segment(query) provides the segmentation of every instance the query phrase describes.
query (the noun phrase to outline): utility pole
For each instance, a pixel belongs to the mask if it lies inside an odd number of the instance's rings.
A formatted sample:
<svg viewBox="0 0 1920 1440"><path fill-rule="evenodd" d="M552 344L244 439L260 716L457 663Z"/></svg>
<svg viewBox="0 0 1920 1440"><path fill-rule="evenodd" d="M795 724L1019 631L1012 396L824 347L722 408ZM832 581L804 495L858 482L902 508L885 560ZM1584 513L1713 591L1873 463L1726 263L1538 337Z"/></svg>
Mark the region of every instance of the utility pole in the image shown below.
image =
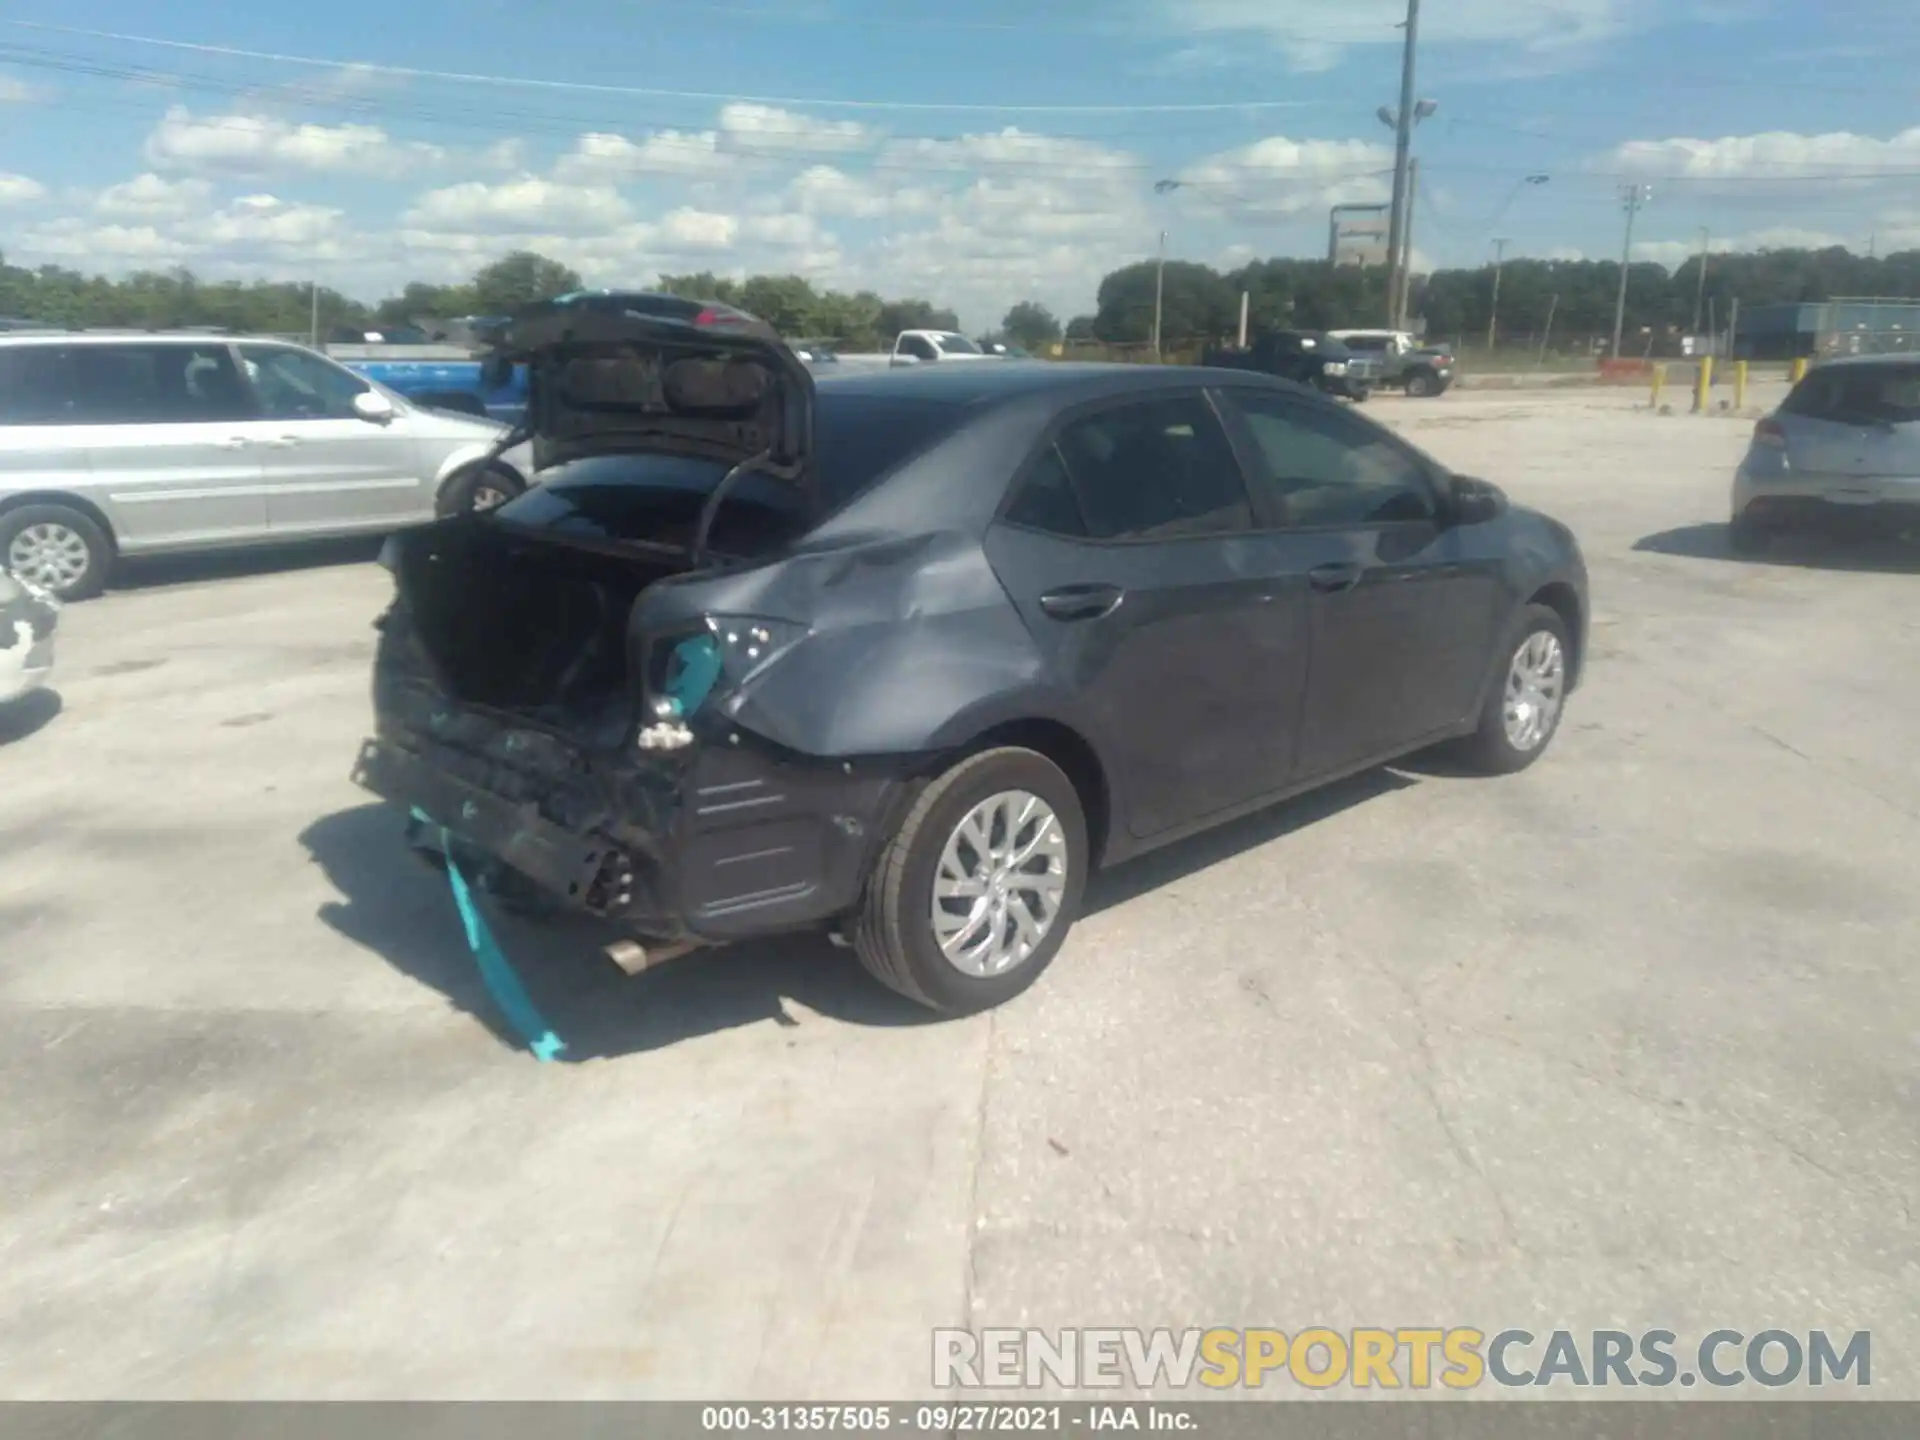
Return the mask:
<svg viewBox="0 0 1920 1440"><path fill-rule="evenodd" d="M318 285L317 278L310 281L310 346L318 349L319 310Z"/></svg>
<svg viewBox="0 0 1920 1440"><path fill-rule="evenodd" d="M1411 201L1409 174L1412 133L1415 122L1415 76L1419 7L1419 0L1408 0L1404 40L1402 73L1399 106L1393 118L1396 133L1395 160L1389 232L1389 267L1387 290L1388 325L1398 330L1399 301L1402 291L1402 277L1409 256L1405 244Z"/></svg>
<svg viewBox="0 0 1920 1440"><path fill-rule="evenodd" d="M1543 367L1551 337L1553 324L1557 309L1558 296L1557 292L1550 297L1550 304L1537 362L1537 368Z"/></svg>
<svg viewBox="0 0 1920 1440"><path fill-rule="evenodd" d="M1393 328L1402 331L1408 328L1412 271L1413 236L1416 202L1418 194L1418 157L1408 161L1408 202L1403 224L1403 239L1397 308Z"/></svg>
<svg viewBox="0 0 1920 1440"><path fill-rule="evenodd" d="M1620 358L1634 224L1639 209L1651 198L1651 186L1642 184L1629 184L1621 188L1621 197L1626 216L1625 230L1611 352L1614 359Z"/></svg>
<svg viewBox="0 0 1920 1440"><path fill-rule="evenodd" d="M1694 336L1700 336L1704 296L1704 288L1710 243L1710 230L1706 227L1701 227L1702 242L1697 280L1696 304L1692 330Z"/></svg>
<svg viewBox="0 0 1920 1440"><path fill-rule="evenodd" d="M1155 301L1152 331L1152 346L1156 363L1161 359L1162 345L1163 285L1167 232L1163 229L1160 233L1156 278Z"/></svg>
<svg viewBox="0 0 1920 1440"><path fill-rule="evenodd" d="M1503 237L1496 237L1493 242L1495 249L1495 253L1487 344L1489 352L1493 351L1496 343L1498 302L1499 298L1504 249L1509 240Z"/></svg>

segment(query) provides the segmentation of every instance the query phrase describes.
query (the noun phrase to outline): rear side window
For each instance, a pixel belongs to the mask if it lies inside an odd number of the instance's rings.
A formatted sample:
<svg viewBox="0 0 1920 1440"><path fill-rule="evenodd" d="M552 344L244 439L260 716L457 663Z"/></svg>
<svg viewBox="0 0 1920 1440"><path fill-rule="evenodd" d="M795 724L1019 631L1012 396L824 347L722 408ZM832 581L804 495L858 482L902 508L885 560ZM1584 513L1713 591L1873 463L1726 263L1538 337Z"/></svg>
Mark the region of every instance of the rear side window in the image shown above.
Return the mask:
<svg viewBox="0 0 1920 1440"><path fill-rule="evenodd" d="M1251 527L1251 506L1232 447L1210 406L1198 394L1137 401L1103 410L1068 423L1056 444L1091 537L1105 540L1169 539L1241 531Z"/></svg>
<svg viewBox="0 0 1920 1440"><path fill-rule="evenodd" d="M72 350L81 418L90 423L133 424L211 422L252 418L253 407L231 354L225 344L77 345Z"/></svg>
<svg viewBox="0 0 1920 1440"><path fill-rule="evenodd" d="M1781 408L1786 413L1839 423L1864 424L1899 424L1920 421L1920 364L1839 365L1814 371L1802 380Z"/></svg>
<svg viewBox="0 0 1920 1440"><path fill-rule="evenodd" d="M74 392L69 350L65 346L39 345L18 345L0 348L0 424L19 425L75 423Z"/></svg>
<svg viewBox="0 0 1920 1440"><path fill-rule="evenodd" d="M1009 523L1069 538L1087 538L1089 533L1083 513L1057 446L1050 446L1028 469L1005 516Z"/></svg>

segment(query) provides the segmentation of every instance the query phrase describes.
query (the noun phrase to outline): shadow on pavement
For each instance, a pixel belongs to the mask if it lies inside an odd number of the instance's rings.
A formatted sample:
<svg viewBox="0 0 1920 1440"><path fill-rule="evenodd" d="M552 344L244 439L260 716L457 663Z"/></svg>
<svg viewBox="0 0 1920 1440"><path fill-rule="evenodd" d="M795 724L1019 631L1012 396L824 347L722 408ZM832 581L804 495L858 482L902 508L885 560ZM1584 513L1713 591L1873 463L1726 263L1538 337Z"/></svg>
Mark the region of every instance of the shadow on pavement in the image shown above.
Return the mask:
<svg viewBox="0 0 1920 1440"><path fill-rule="evenodd" d="M487 915L537 1008L567 1047L566 1061L605 1059L654 1050L706 1034L766 1021L797 1027L786 999L845 1024L897 1027L941 1023L942 1017L894 994L867 975L851 952L815 935L793 935L689 954L636 977L627 977L606 954L605 947L623 937L618 929L579 916L529 923L488 904ZM326 816L303 831L301 842L343 898L322 906L319 916L330 928L446 997L514 1049L526 1043L506 1025L482 984L445 877L406 846L396 810L374 803ZM1384 794L1420 783L1397 772L1380 768L1203 834L1093 877L1085 913L1100 911Z"/></svg>
<svg viewBox="0 0 1920 1440"><path fill-rule="evenodd" d="M1176 843L1092 877L1082 913L1095 914L1234 857L1241 852L1275 840L1381 796L1414 786L1420 782L1393 769L1373 769Z"/></svg>
<svg viewBox="0 0 1920 1440"><path fill-rule="evenodd" d="M702 1035L770 1020L787 1027L803 1023L785 1008L786 999L845 1024L899 1026L938 1023L941 1017L888 991L865 973L852 952L834 947L822 936L790 936L686 955L636 977L625 976L604 951L622 932L583 917L528 924L488 904L487 915L534 1003L567 1046L566 1061L605 1059L657 1049ZM398 812L376 803L326 816L302 832L301 841L343 898L322 907L320 917L329 927L441 993L515 1049L525 1042L505 1024L482 984L445 877L405 846Z"/></svg>
<svg viewBox="0 0 1920 1440"><path fill-rule="evenodd" d="M1647 536L1633 544L1634 551L1700 559L1711 559L1751 565L1773 565L1877 573L1920 573L1920 544L1891 535L1848 536L1811 533L1776 536L1763 552L1737 555L1732 549L1728 526L1720 523L1688 525Z"/></svg>
<svg viewBox="0 0 1920 1440"><path fill-rule="evenodd" d="M377 559L384 537L377 535L257 546L191 554L125 558L117 564L111 579L110 591L142 590L206 581L371 562Z"/></svg>
<svg viewBox="0 0 1920 1440"><path fill-rule="evenodd" d="M41 688L7 703L0 703L0 744L11 744L25 739L41 730L62 712L63 702L59 694L51 688Z"/></svg>

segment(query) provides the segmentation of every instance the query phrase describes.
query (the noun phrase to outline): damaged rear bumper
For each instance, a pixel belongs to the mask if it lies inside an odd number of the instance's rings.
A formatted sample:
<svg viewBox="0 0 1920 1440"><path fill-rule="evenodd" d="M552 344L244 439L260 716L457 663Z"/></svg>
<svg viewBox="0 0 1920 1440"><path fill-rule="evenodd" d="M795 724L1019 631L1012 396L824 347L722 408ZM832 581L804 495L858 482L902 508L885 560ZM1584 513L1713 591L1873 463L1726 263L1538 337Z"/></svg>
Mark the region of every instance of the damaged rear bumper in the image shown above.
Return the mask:
<svg viewBox="0 0 1920 1440"><path fill-rule="evenodd" d="M702 732L693 746L668 758L645 752L611 758L572 749L549 732L517 728L511 719L442 708L437 735L420 734L382 714L382 734L364 743L352 776L365 789L441 827L463 866L504 867L508 886L517 877L559 907L616 922L634 934L660 940L720 943L819 925L855 907L876 847L888 832L907 783L899 767L885 762L826 761L786 754L743 732L722 728Z"/></svg>

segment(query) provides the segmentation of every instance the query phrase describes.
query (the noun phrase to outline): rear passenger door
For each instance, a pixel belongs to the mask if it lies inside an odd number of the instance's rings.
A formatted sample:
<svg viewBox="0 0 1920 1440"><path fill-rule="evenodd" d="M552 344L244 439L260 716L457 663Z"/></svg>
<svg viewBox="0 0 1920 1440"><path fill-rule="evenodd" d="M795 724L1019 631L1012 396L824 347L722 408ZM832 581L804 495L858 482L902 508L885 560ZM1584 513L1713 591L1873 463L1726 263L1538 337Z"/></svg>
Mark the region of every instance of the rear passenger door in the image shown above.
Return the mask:
<svg viewBox="0 0 1920 1440"><path fill-rule="evenodd" d="M1232 388L1223 395L1276 519L1292 566L1307 579L1311 656L1295 764L1300 779L1323 776L1382 757L1460 723L1473 712L1493 649L1501 564L1483 532L1451 524L1440 501L1439 478L1424 459L1385 430L1334 404L1268 389Z"/></svg>
<svg viewBox="0 0 1920 1440"><path fill-rule="evenodd" d="M1046 659L1052 683L1084 704L1113 771L1117 819L1138 839L1172 830L1277 789L1284 781L1305 671L1304 594L1276 579L1234 451L1207 394L1198 389L1109 402L1067 415L1013 486L1002 520L989 530L986 552Z"/></svg>
<svg viewBox="0 0 1920 1440"><path fill-rule="evenodd" d="M203 343L132 342L78 343L71 347L77 408L86 423L85 440L95 494L102 499L122 549L179 548L257 539L267 532L267 505L262 483L258 419L228 344L209 340Z"/></svg>

